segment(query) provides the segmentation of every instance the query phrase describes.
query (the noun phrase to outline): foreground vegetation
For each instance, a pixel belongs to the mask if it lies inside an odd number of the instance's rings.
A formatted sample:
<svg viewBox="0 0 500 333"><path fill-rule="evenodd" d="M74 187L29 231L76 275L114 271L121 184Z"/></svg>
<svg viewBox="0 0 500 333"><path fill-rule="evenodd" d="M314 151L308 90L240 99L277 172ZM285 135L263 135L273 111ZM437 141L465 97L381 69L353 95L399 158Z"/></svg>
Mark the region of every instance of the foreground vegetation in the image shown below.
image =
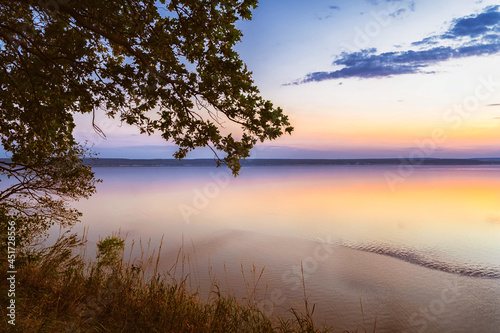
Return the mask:
<svg viewBox="0 0 500 333"><path fill-rule="evenodd" d="M326 332L333 331L324 325L318 326L312 319L312 312L305 298L305 309L291 309L292 318L268 317L260 310L254 297L249 297L242 301L222 292L215 282L212 287L212 292L207 300L202 299L199 294L187 288L186 279L174 279L169 271L160 276L157 271L159 255L137 263L123 264L124 240L117 237L107 237L98 243L98 253L95 261L85 262L86 238L80 239L75 235L64 235L53 246L24 248L18 255L17 262L18 267L17 310L15 327L8 325L4 315L2 319L0 330L16 332ZM1 275L6 275L7 268L3 266ZM147 268L153 268L152 274L146 274ZM7 293L2 291L1 297L5 298Z"/></svg>

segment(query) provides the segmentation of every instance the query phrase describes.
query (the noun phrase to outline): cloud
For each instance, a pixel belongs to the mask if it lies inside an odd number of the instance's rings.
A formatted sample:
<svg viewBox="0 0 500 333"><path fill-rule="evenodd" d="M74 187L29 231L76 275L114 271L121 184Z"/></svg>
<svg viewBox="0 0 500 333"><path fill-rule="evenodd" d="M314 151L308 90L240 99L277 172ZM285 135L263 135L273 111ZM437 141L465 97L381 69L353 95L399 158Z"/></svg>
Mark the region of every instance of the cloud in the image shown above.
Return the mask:
<svg viewBox="0 0 500 333"><path fill-rule="evenodd" d="M454 19L448 30L442 34L430 36L410 44L419 49L411 49L395 52L378 53L375 48L362 50L357 52L343 52L333 61L333 65L340 68L333 71L323 71L310 73L292 84L298 84L336 79L355 78L360 78L364 79L389 77L397 75L422 73L429 74L435 73L427 68L430 66L448 60L480 56L500 54L500 5L485 8L481 13Z"/></svg>
<svg viewBox="0 0 500 333"><path fill-rule="evenodd" d="M463 17L462 18L454 19L450 28L444 34L427 37L420 41L414 42L411 45L418 46L434 44L440 41L453 40L462 40L465 38L469 38L469 42L489 41L490 42L499 42L500 38L499 34L500 32L500 5L486 7L482 13Z"/></svg>
<svg viewBox="0 0 500 333"><path fill-rule="evenodd" d="M329 19L333 16L330 14L323 16L316 14L315 18L318 20L320 20L320 21Z"/></svg>
<svg viewBox="0 0 500 333"><path fill-rule="evenodd" d="M325 15L321 14L315 14L315 18L320 21L329 19L334 16L330 13L329 13ZM329 8L331 10L340 10L342 9L338 6L334 5L330 5Z"/></svg>
<svg viewBox="0 0 500 333"><path fill-rule="evenodd" d="M415 1L411 1L409 4L409 7L411 11L415 11Z"/></svg>
<svg viewBox="0 0 500 333"><path fill-rule="evenodd" d="M402 13L403 15L406 11L406 9L405 8L401 8L399 9L394 12L388 15L394 18L401 15Z"/></svg>
<svg viewBox="0 0 500 333"><path fill-rule="evenodd" d="M389 13L389 17L396 18L401 18L405 17L409 15L409 12L414 12L415 10L415 1L413 0L407 1L409 0L386 0L387 3L393 3L395 7L393 12ZM388 10L389 8L393 5L388 5Z"/></svg>
<svg viewBox="0 0 500 333"><path fill-rule="evenodd" d="M458 37L466 37L464 36L473 37L483 36L492 33L496 33L500 32L500 13L498 10L500 5L488 7L483 13L476 15L471 15L463 18L455 19L453 27L448 32L441 37L445 38L454 39Z"/></svg>
<svg viewBox="0 0 500 333"><path fill-rule="evenodd" d="M376 0L364 0L368 3L374 6L378 6L381 2L390 3L400 3L408 1L409 0L382 0L384 1ZM415 0L410 0L408 3L407 7L412 11L416 10L415 9Z"/></svg>
<svg viewBox="0 0 500 333"><path fill-rule="evenodd" d="M500 106L500 103L495 103L491 104L489 104L486 106L491 107Z"/></svg>

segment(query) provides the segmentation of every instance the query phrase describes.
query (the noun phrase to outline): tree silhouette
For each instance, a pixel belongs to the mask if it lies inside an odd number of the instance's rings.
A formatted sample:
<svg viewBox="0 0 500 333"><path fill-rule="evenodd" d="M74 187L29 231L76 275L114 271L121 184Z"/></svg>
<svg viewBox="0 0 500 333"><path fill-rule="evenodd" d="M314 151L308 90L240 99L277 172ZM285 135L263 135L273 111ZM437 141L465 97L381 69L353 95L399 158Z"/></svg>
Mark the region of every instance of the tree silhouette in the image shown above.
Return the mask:
<svg viewBox="0 0 500 333"><path fill-rule="evenodd" d="M243 34L234 26L238 19L251 19L251 9L256 7L258 1L238 0L175 0L171 1L135 0L114 1L100 0L7 0L0 3L0 136L10 159L0 162L0 175L16 180L0 191L0 216L4 220L15 217L26 226L78 220L78 213L65 206L66 200L87 197L95 191L95 180L89 167L82 163L86 153L73 137L74 122L73 115L77 113L103 113L137 127L145 134L159 132L167 140L172 140L179 148L173 156L180 159L196 147L210 147L215 153L217 165L227 164L236 176L240 168L240 159L248 157L251 149L258 141L272 140L293 130L282 110L260 96L248 70L233 48ZM238 134L222 134L223 122L233 122L242 128Z"/></svg>

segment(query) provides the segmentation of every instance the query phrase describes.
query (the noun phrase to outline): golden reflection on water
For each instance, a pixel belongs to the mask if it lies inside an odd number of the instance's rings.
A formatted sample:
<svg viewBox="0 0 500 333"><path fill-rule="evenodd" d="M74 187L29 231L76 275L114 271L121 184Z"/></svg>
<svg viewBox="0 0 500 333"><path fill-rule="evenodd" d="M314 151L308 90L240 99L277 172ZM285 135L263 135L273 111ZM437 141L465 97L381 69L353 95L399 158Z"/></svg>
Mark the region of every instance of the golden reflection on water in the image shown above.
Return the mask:
<svg viewBox="0 0 500 333"><path fill-rule="evenodd" d="M173 237L183 233L187 238L214 230L243 230L297 238L315 239L328 237L348 242L387 242L427 248L444 248L450 244L459 252L461 243L464 249L474 245L497 250L500 234L500 167L416 167L414 174L397 183L393 191L386 180L386 172L398 173L397 167L341 166L323 167L244 167L239 178L232 178L224 170L208 168L151 168L95 169L104 179L95 197L78 205L84 210L84 219L99 228L128 230L139 236L149 236L165 233Z"/></svg>
<svg viewBox="0 0 500 333"><path fill-rule="evenodd" d="M450 246L459 251L461 245L465 252L472 246L498 248L500 225L493 223L500 215L500 171L496 169L421 167L392 191L384 176L385 168L356 167L335 169L330 167L318 170L310 169L281 172L262 173L260 177L252 175L238 179L216 197L197 219L210 217L229 228L262 232L304 238L323 238L327 235L350 242L388 241L418 247L445 249ZM498 253L491 253L492 258Z"/></svg>
<svg viewBox="0 0 500 333"><path fill-rule="evenodd" d="M300 179L289 179L285 182L280 179L265 179L242 180L240 184L229 188L216 203L252 214L259 214L263 210L273 212L279 211L294 215L301 215L304 211L312 215L310 220L303 223L311 223L314 218L332 217L341 220L356 217L365 221L384 223L396 219L418 222L422 226L429 222L422 217L440 217L440 223L450 223L455 226L461 223L475 224L485 222L486 217L500 215L500 178L486 177L473 171L466 177L442 170L425 170L426 174L416 175L399 184L395 191L391 191L382 173L357 169L348 173L300 174Z"/></svg>
<svg viewBox="0 0 500 333"><path fill-rule="evenodd" d="M169 269L183 240L186 249L195 248L196 267L192 270L203 288L209 285L208 269L220 278L229 280L236 290L241 286L241 265L266 267L265 283L269 283L270 292L277 289L291 302L300 298L288 282L297 276L288 273L313 257L316 249L323 242L352 246L368 246L417 255L429 262L439 262L450 268L463 267L500 273L500 167L416 167L414 174L397 184L393 192L385 179L386 172L398 173L397 167L375 167L366 166L346 167L244 167L236 180L222 170L209 168L144 168L96 169L96 174L104 179L95 197L77 204L84 214L83 224L90 227L90 240L120 229L129 233L129 239L152 238L153 248L158 247L161 236L165 236L162 268ZM469 315L480 318L485 332L500 324L496 319L500 303L498 279L471 278L407 261L404 256L395 257L335 246L333 252L307 276L308 294L318 305L317 315L347 329L359 318L359 296L363 297L367 319L378 315L380 332L402 331L415 311L428 307L449 283L459 283L465 290L453 304L448 304L441 318L451 321L446 327L454 331L479 325L466 322ZM439 328L428 332L442 332Z"/></svg>

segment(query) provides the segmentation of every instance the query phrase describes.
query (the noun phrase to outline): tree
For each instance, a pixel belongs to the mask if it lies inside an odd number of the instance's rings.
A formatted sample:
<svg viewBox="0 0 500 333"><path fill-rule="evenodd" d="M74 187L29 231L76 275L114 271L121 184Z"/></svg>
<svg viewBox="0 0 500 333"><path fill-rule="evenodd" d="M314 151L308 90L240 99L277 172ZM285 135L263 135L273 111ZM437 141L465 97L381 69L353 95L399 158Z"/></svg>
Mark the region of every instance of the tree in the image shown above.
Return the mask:
<svg viewBox="0 0 500 333"><path fill-rule="evenodd" d="M240 168L240 159L248 158L251 148L259 141L272 140L293 129L282 110L260 96L248 70L233 48L243 34L234 26L238 19L251 19L251 11L258 3L253 0L174 0L170 1L138 0L111 1L103 0L4 0L0 5L0 138L11 159L0 162L1 175L17 179L18 183L0 192L1 216L15 216L40 223L40 217L48 224L59 220L76 221L78 213L64 208L64 200L90 196L95 190L95 180L89 167L82 163L85 152L72 135L74 127L73 114L102 112L139 128L144 133L160 132L165 140L171 140L180 147L173 156L180 159L196 147L210 147L215 153L217 165L226 164L236 176ZM239 134L221 134L224 121L234 122L242 128Z"/></svg>

